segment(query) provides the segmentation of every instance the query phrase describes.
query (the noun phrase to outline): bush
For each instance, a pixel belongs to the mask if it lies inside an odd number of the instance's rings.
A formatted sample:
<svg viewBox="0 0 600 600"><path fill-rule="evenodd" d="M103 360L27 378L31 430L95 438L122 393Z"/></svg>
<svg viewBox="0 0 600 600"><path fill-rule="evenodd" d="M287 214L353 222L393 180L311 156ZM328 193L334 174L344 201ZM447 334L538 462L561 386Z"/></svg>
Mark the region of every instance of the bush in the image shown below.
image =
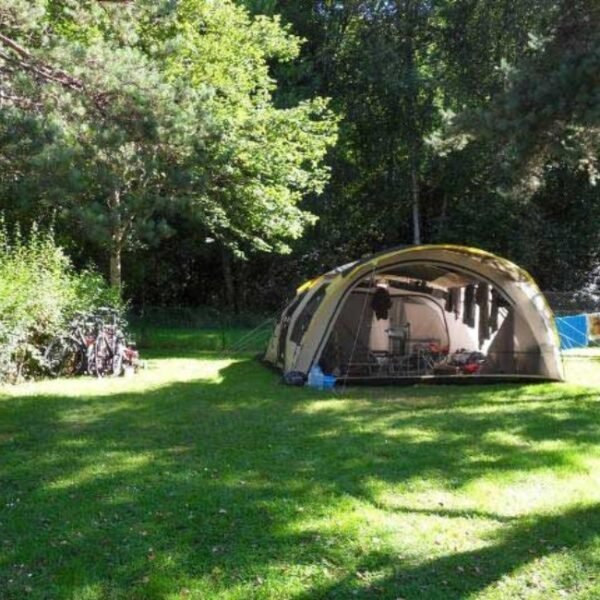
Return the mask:
<svg viewBox="0 0 600 600"><path fill-rule="evenodd" d="M76 312L92 310L100 306L109 306L122 310L122 306L117 294L109 288L101 276L93 270L75 272L70 261L61 248L56 245L52 232L41 232L34 226L26 240L17 230L11 237L4 224L0 222L0 381L12 381L43 374L43 351L51 339L65 330Z"/></svg>

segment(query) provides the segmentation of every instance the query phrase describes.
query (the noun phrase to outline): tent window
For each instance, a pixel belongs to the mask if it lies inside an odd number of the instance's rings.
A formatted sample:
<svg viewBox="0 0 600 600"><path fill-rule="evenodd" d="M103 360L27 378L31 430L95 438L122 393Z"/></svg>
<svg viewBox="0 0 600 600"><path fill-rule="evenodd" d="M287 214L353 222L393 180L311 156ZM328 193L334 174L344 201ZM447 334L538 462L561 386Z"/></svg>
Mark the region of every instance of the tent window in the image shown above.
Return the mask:
<svg viewBox="0 0 600 600"><path fill-rule="evenodd" d="M289 327L290 320L294 312L306 295L308 290L305 290L295 297L285 310L282 317L278 345L278 357L281 362L283 362L285 358L285 344Z"/></svg>
<svg viewBox="0 0 600 600"><path fill-rule="evenodd" d="M307 303L298 317L292 331L291 337L290 338L294 343L299 344L308 328L313 317L325 296L326 294L326 289L329 284L325 283L318 289Z"/></svg>

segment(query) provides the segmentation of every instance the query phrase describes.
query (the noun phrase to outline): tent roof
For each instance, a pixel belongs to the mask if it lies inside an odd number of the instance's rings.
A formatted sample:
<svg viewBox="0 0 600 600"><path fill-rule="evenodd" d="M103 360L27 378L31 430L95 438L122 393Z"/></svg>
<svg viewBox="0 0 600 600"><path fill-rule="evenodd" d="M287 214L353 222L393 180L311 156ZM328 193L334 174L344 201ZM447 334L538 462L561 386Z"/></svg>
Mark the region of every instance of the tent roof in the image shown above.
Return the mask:
<svg viewBox="0 0 600 600"><path fill-rule="evenodd" d="M361 259L336 268L319 277L314 278L305 282L297 289L298 293L310 289L324 278L331 279L339 276L344 277L355 275L366 266L376 267L380 264L389 262L392 258L409 259L413 255L416 260L420 253L439 253L441 260L445 254L450 253L476 260L494 267L501 272L509 279L516 281L526 281L537 287L533 278L527 271L510 261L487 251L471 247L448 244L439 245L399 246L366 256ZM435 278L427 275L424 271L429 270L432 274L435 267L424 265L416 265L414 277L434 282ZM449 286L453 283L448 281L440 284ZM452 272L450 268L445 275ZM464 285L458 282L453 285ZM443 274L438 273L438 277Z"/></svg>

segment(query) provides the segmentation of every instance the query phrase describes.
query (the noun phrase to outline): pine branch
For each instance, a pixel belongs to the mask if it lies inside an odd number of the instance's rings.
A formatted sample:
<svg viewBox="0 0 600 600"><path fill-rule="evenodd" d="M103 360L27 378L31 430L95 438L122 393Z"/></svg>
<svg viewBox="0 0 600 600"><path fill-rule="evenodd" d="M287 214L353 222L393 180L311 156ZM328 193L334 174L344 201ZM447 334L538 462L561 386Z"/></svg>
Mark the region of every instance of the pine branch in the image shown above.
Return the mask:
<svg viewBox="0 0 600 600"><path fill-rule="evenodd" d="M67 89L81 93L88 97L100 113L104 116L111 93L89 89L82 80L61 69L48 64L36 58L26 49L14 40L0 32L0 46L4 45L7 50L0 50L0 58L7 63L4 67L0 64L0 72L14 73L14 69L9 68L11 64L33 75L39 83L53 83Z"/></svg>

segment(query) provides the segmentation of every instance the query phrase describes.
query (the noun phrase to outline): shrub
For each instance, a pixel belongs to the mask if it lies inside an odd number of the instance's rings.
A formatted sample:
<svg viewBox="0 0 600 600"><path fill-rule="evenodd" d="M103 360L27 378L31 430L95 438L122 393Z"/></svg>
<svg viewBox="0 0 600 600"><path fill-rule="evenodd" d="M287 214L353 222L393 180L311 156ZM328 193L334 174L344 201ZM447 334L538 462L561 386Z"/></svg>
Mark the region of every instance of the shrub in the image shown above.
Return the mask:
<svg viewBox="0 0 600 600"><path fill-rule="evenodd" d="M43 349L53 337L64 331L76 312L92 310L100 306L109 306L122 310L122 306L117 294L111 290L97 272L89 270L77 273L61 248L57 246L51 231L41 233L35 225L25 239L18 230L12 236L8 233L4 223L0 223L0 381L14 381L43 373Z"/></svg>

